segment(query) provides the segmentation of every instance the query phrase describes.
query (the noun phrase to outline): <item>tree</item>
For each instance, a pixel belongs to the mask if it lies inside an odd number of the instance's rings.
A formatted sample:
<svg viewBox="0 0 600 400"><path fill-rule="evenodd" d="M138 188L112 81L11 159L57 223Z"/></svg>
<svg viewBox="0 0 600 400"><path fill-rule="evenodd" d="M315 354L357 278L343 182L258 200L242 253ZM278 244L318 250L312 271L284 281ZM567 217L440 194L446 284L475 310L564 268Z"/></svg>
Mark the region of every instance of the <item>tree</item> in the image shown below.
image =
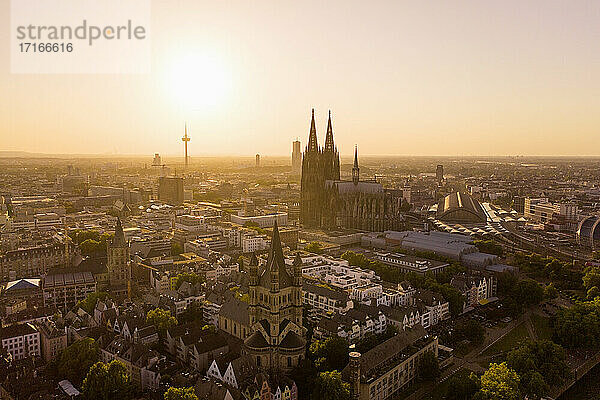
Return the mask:
<svg viewBox="0 0 600 400"><path fill-rule="evenodd" d="M341 375L337 370L320 372L315 381L311 399L318 400L350 400L350 384L342 381Z"/></svg>
<svg viewBox="0 0 600 400"><path fill-rule="evenodd" d="M464 340L467 340L473 344L478 345L482 344L485 338L485 328L478 321L469 319L465 321L458 323L455 327L453 334L452 342L457 343Z"/></svg>
<svg viewBox="0 0 600 400"><path fill-rule="evenodd" d="M479 389L479 379L472 373L469 375L462 373L456 373L449 378L448 383L448 388L445 399L448 400L468 400L472 399Z"/></svg>
<svg viewBox="0 0 600 400"><path fill-rule="evenodd" d="M91 338L85 338L73 343L62 351L58 357L55 363L57 377L71 381L76 386L80 385L89 369L98 360L98 347L96 342Z"/></svg>
<svg viewBox="0 0 600 400"><path fill-rule="evenodd" d="M77 303L77 307L81 308L89 314L92 315L95 307L98 300L104 301L109 295L107 292L94 292L87 295L86 299L82 300Z"/></svg>
<svg viewBox="0 0 600 400"><path fill-rule="evenodd" d="M518 400L522 398L519 389L520 379L516 372L508 367L506 363L496 364L497 363L492 363L487 371L482 376L480 382L480 398L488 400Z"/></svg>
<svg viewBox="0 0 600 400"><path fill-rule="evenodd" d="M583 283L584 287L589 290L591 288L595 286L598 287L600 286L600 267L595 266L591 266L584 269Z"/></svg>
<svg viewBox="0 0 600 400"><path fill-rule="evenodd" d="M178 322L176 318L172 316L170 311L167 311L160 308L156 308L156 309L148 311L146 318L146 321L154 326L161 335L165 334L169 328L178 324Z"/></svg>
<svg viewBox="0 0 600 400"><path fill-rule="evenodd" d="M518 282L514 293L515 299L519 302L524 305L532 305L539 304L543 300L544 294L544 289L536 281L529 279Z"/></svg>
<svg viewBox="0 0 600 400"><path fill-rule="evenodd" d="M322 254L323 252L323 250L321 244L318 242L312 242L307 245L306 244L305 250L308 252L318 254Z"/></svg>
<svg viewBox="0 0 600 400"><path fill-rule="evenodd" d="M518 278L516 274L507 271L499 274L497 280L497 287L498 293L505 295L511 294L518 282Z"/></svg>
<svg viewBox="0 0 600 400"><path fill-rule="evenodd" d="M596 348L600 343L600 297L596 297L593 301L581 302L570 308L560 309L552 320L553 338L557 343L567 348L577 348L581 347L592 348Z"/></svg>
<svg viewBox="0 0 600 400"><path fill-rule="evenodd" d="M455 317L461 314L463 310L464 302L464 297L460 291L453 286L449 284L442 285L434 285L431 289L441 294L444 298L449 304L449 309L452 316Z"/></svg>
<svg viewBox="0 0 600 400"><path fill-rule="evenodd" d="M298 366L293 369L290 376L296 384L298 389L298 399L306 399L310 398L318 372L314 364L311 359L307 358L303 358L300 362Z"/></svg>
<svg viewBox="0 0 600 400"><path fill-rule="evenodd" d="M478 250L485 253L496 255L501 257L503 254L503 250L502 246L493 240L475 240L474 243Z"/></svg>
<svg viewBox="0 0 600 400"><path fill-rule="evenodd" d="M74 243L78 245L89 239L99 242L100 240L100 232L95 230L85 230L77 229L69 232L69 237L72 239Z"/></svg>
<svg viewBox="0 0 600 400"><path fill-rule="evenodd" d="M183 313L181 313L179 317L178 322L183 324L186 323L194 322L198 323L203 321L203 312L202 303L194 301L187 306Z"/></svg>
<svg viewBox="0 0 600 400"><path fill-rule="evenodd" d="M98 362L91 367L82 385L82 392L85 399L94 400L130 399L133 398L133 390L129 375L128 376L126 366L121 362L117 360L113 360L108 364Z"/></svg>
<svg viewBox="0 0 600 400"><path fill-rule="evenodd" d="M180 289L179 288L183 282L188 282L193 285L195 285L204 281L204 279L199 275L193 272L183 272L179 274L178 274L176 279L175 286L176 289Z"/></svg>
<svg viewBox="0 0 600 400"><path fill-rule="evenodd" d="M309 348L309 356L319 371L338 370L342 370L348 362L348 342L344 339L336 336L334 337L330 337L323 340L318 340L312 343Z"/></svg>
<svg viewBox="0 0 600 400"><path fill-rule="evenodd" d="M164 394L164 400L199 400L195 393L193 387L186 388L182 388L170 387Z"/></svg>
<svg viewBox="0 0 600 400"><path fill-rule="evenodd" d="M558 297L558 291L552 282L544 288L544 297L548 299L553 299Z"/></svg>
<svg viewBox="0 0 600 400"><path fill-rule="evenodd" d="M592 300L597 297L600 296L600 291L598 287L599 286L592 286L587 292L587 298L591 300Z"/></svg>
<svg viewBox="0 0 600 400"><path fill-rule="evenodd" d="M521 392L527 395L527 399L541 399L549 392L550 388L543 376L539 372L535 371L530 371L520 376L521 383L520 381Z"/></svg>
<svg viewBox="0 0 600 400"><path fill-rule="evenodd" d="M101 251L100 244L101 243L97 241L92 239L87 239L79 245L79 248L83 256L91 256L95 255L99 252Z"/></svg>
<svg viewBox="0 0 600 400"><path fill-rule="evenodd" d="M412 207L412 206L409 202L405 201L402 201L400 207L400 211L405 213L410 211Z"/></svg>
<svg viewBox="0 0 600 400"><path fill-rule="evenodd" d="M521 378L521 392L531 398L538 398L548 393L549 387L554 384L561 383L566 377L566 372L568 368L564 349L560 346L548 340L529 342L510 352L507 357L507 365L511 368L516 371ZM540 386L540 377L542 383Z"/></svg>
<svg viewBox="0 0 600 400"><path fill-rule="evenodd" d="M433 381L439 377L441 372L438 359L432 351L426 351L420 359L417 366L417 373L420 379L427 381Z"/></svg>
<svg viewBox="0 0 600 400"><path fill-rule="evenodd" d="M176 256L182 253L183 253L183 249L181 245L178 243L172 243L171 248L171 254L172 256Z"/></svg>

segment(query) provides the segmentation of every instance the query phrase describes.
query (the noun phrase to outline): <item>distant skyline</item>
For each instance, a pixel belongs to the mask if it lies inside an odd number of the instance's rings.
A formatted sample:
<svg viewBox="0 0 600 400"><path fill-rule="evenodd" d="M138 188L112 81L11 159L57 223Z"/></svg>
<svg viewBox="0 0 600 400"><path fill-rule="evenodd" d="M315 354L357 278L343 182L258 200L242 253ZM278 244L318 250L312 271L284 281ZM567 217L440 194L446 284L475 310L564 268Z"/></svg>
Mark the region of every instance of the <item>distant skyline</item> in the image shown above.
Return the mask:
<svg viewBox="0 0 600 400"><path fill-rule="evenodd" d="M184 123L189 123L189 156L232 155L291 156L292 141L299 137L304 150L308 136L311 108L315 108L319 144L323 145L328 110L332 111L334 137L342 157L350 157L357 143L360 156L600 155L600 1L431 1L301 1L152 1L152 73L143 75L11 75L8 56L0 64L0 151L24 151L47 154L148 155L183 156ZM9 56L9 0L0 1L0 52Z"/></svg>

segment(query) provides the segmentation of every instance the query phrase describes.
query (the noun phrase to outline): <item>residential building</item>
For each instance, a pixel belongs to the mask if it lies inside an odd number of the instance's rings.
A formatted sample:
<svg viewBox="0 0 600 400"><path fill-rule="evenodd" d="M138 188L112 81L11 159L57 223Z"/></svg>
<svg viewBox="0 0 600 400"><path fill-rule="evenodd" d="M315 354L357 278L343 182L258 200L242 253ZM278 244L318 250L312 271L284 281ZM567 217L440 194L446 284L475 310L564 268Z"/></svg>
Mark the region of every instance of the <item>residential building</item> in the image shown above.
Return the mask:
<svg viewBox="0 0 600 400"><path fill-rule="evenodd" d="M0 271L2 282L24 278L31 278L38 277L46 273L51 268L65 267L69 265L71 261L72 251L70 244L70 239L59 235L53 235L44 239L38 240L33 240L20 244L18 248L12 249L0 254Z"/></svg>
<svg viewBox="0 0 600 400"><path fill-rule="evenodd" d="M114 339L100 346L100 360L105 363L109 363L113 360L118 360L124 364L133 384L142 390L157 390L160 382L160 373L155 371L152 367L158 363L161 357L155 350L151 350L148 346L140 343L134 343L125 339L122 335L117 335Z"/></svg>
<svg viewBox="0 0 600 400"><path fill-rule="evenodd" d="M256 224L259 228L271 227L277 221L277 225L286 226L288 223L288 214L283 212L278 212L276 213L263 215L249 216L243 216L232 214L230 217L231 222L238 224L243 226L249 224Z"/></svg>
<svg viewBox="0 0 600 400"><path fill-rule="evenodd" d="M40 356L41 352L40 333L32 323L24 323L22 324L17 324L6 327L0 328L0 338L3 350L7 352L11 356L13 360L18 360L30 357Z"/></svg>
<svg viewBox="0 0 600 400"><path fill-rule="evenodd" d="M58 274L50 274L43 276L41 281L43 301L45 307L52 307L64 310L69 310L75 306L78 302L83 300L90 294L96 292L97 287L96 282L90 271L82 272Z"/></svg>
<svg viewBox="0 0 600 400"><path fill-rule="evenodd" d="M419 361L426 352L431 352L438 357L438 338L429 336L423 327L418 325L389 339L363 354L356 352L350 352L350 362L342 371L342 379L351 385L351 398L361 400L380 400L391 399L415 381L417 377L417 368Z"/></svg>
<svg viewBox="0 0 600 400"><path fill-rule="evenodd" d="M67 346L67 335L65 330L58 329L54 323L49 321L47 321L37 324L37 328L40 334L41 354L44 361L49 362L55 359Z"/></svg>
<svg viewBox="0 0 600 400"><path fill-rule="evenodd" d="M317 282L304 282L302 290L304 304L308 305L319 310L319 312L323 314L330 313L345 313L353 308L353 302L346 291L336 288L328 287L327 285Z"/></svg>
<svg viewBox="0 0 600 400"><path fill-rule="evenodd" d="M492 274L483 273L478 275L470 275L464 274L453 277L450 283L463 294L465 298L464 309L466 310L481 305L486 304L488 300L496 295L497 285L496 277Z"/></svg>

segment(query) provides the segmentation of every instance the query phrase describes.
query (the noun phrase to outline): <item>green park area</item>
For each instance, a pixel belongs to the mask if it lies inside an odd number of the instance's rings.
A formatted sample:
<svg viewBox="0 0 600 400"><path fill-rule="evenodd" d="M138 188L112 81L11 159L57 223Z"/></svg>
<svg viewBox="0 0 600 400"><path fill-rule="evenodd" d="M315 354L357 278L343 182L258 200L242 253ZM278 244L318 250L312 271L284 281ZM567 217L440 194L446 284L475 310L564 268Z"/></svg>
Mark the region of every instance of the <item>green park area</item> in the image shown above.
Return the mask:
<svg viewBox="0 0 600 400"><path fill-rule="evenodd" d="M550 325L550 319L541 315L535 314L531 314L531 320L538 340L551 340L552 334L552 329Z"/></svg>
<svg viewBox="0 0 600 400"><path fill-rule="evenodd" d="M506 352L518 347L521 344L531 339L528 332L526 325L523 323L521 323L484 351L482 355L486 356L490 356Z"/></svg>

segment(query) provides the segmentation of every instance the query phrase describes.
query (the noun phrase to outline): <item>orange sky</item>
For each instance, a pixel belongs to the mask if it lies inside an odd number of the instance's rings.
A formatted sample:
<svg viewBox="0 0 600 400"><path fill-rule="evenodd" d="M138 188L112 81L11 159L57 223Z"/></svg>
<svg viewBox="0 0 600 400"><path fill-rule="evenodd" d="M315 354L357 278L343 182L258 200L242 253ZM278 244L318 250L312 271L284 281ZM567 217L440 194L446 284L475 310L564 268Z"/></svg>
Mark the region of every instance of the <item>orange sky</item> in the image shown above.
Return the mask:
<svg viewBox="0 0 600 400"><path fill-rule="evenodd" d="M23 150L48 153L134 154L181 154L184 121L191 123L191 155L245 154L282 155L290 153L292 140L299 137L304 147L308 133L311 106L316 109L319 140L323 142L328 108L332 109L335 138L342 155L350 155L356 142L362 155L600 155L600 1L373 1L239 1L155 0L152 4L152 73L145 75L10 75L8 56L0 60L0 150ZM198 67L211 77L196 82L197 96L181 86L181 72L193 75L196 68L183 65L191 60L207 60L208 65ZM0 0L0 54L9 55L9 1Z"/></svg>

